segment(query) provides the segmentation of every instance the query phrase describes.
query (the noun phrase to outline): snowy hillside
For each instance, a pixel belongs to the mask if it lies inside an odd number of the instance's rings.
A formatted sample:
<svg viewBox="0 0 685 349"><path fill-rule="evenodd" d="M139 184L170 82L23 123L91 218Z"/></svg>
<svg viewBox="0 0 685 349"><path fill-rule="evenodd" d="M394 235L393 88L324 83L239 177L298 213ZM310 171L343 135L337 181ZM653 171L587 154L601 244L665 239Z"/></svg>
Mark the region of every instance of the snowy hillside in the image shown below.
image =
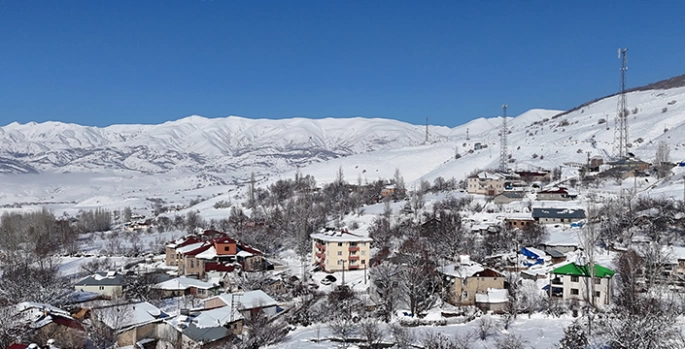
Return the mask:
<svg viewBox="0 0 685 349"><path fill-rule="evenodd" d="M247 166L266 168L298 165L376 150L385 150L420 144L425 140L424 127L391 120L355 118L347 119L324 119L316 120L300 118L280 120L252 119L233 117L211 119L198 116L192 116L158 125L117 125L101 128L55 122L19 124L13 123L0 128L0 172L15 173L42 171L59 172L98 172L110 169L156 173L177 170L224 172ZM435 132L440 135L450 135L450 130L445 127L435 127Z"/></svg>

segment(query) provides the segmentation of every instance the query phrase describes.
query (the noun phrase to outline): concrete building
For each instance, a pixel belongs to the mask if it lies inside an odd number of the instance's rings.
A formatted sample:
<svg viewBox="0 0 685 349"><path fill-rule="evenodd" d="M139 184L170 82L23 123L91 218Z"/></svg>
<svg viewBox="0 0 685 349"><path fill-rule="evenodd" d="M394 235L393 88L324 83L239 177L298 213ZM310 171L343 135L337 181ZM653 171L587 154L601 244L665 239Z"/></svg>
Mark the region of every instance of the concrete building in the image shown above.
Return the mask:
<svg viewBox="0 0 685 349"><path fill-rule="evenodd" d="M573 209L563 208L565 209L557 208L533 208L532 216L538 224L557 224L561 223L570 224L582 220L586 218L585 211L582 209L577 208Z"/></svg>
<svg viewBox="0 0 685 349"><path fill-rule="evenodd" d="M485 171L469 177L467 181L467 192L470 194L478 194L490 196L496 196L504 191L505 176L502 174L494 172Z"/></svg>
<svg viewBox="0 0 685 349"><path fill-rule="evenodd" d="M590 302L597 306L610 304L612 297L612 278L615 272L607 268L597 264L594 265L594 278L592 278L588 264L583 265L574 263L571 263L558 267L551 272L551 290L548 289L551 296L561 297L565 300L578 300Z"/></svg>
<svg viewBox="0 0 685 349"><path fill-rule="evenodd" d="M516 191L505 191L494 197L494 198L493 202L497 205L510 204L508 203L517 202L522 200L526 197L524 192Z"/></svg>
<svg viewBox="0 0 685 349"><path fill-rule="evenodd" d="M311 235L312 241L312 264L320 266L324 271L331 272L343 270L350 270L365 269L369 267L370 251L370 245L373 240L368 237L352 234L345 229L341 231L325 232Z"/></svg>
<svg viewBox="0 0 685 349"><path fill-rule="evenodd" d="M469 256L459 256L459 262L438 268L438 271L451 281L451 288L448 299L450 303L457 306L472 305L476 305L476 294L488 295L490 289L504 289L504 275L490 268L484 268L480 264L470 261Z"/></svg>
<svg viewBox="0 0 685 349"><path fill-rule="evenodd" d="M120 274L115 271L111 271L106 273L98 273L80 280L75 285L75 290L90 292L101 294L105 297L109 298L113 298L122 294L123 291L124 275Z"/></svg>
<svg viewBox="0 0 685 349"><path fill-rule="evenodd" d="M564 201L568 201L577 199L578 195L576 191L568 189L564 187L556 187L552 188L544 189L537 193L536 199L539 200Z"/></svg>

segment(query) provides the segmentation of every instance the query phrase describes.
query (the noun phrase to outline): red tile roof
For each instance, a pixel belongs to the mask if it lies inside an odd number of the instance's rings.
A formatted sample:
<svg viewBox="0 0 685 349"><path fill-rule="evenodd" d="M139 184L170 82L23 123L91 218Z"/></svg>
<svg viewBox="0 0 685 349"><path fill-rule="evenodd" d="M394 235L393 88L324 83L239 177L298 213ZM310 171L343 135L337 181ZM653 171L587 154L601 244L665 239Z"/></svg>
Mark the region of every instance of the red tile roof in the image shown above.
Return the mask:
<svg viewBox="0 0 685 349"><path fill-rule="evenodd" d="M232 272L236 269L234 264L227 264L212 262L207 262L204 264L204 268L205 272L213 271L222 272Z"/></svg>

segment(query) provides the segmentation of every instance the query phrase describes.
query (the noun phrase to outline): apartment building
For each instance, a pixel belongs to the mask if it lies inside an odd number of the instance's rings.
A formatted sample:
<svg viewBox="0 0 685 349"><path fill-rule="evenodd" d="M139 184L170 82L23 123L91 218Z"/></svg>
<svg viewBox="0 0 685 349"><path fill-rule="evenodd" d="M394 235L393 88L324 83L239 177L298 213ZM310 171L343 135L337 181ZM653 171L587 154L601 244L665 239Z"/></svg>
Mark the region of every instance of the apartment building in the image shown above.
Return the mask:
<svg viewBox="0 0 685 349"><path fill-rule="evenodd" d="M467 181L467 192L470 194L478 194L490 196L496 196L504 191L505 181L505 176L502 174L494 172L487 172L485 171L469 177Z"/></svg>
<svg viewBox="0 0 685 349"><path fill-rule="evenodd" d="M324 271L331 272L343 270L351 270L364 269L368 268L370 256L370 245L373 240L369 237L361 236L350 233L345 229L340 231L324 232L311 235L312 241L312 264L320 266Z"/></svg>

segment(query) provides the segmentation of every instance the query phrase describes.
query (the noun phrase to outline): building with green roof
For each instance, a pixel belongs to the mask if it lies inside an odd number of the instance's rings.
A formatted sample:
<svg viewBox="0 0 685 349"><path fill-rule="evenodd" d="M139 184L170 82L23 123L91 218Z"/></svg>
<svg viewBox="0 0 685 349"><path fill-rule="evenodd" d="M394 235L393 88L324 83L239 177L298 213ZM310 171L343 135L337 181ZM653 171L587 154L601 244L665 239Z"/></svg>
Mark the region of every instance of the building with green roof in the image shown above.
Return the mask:
<svg viewBox="0 0 685 349"><path fill-rule="evenodd" d="M569 263L556 268L551 271L551 284L550 295L561 297L565 300L577 300L589 302L595 305L607 305L611 303L614 271L598 264L593 264L593 270L594 278L592 277L590 266L586 264Z"/></svg>

